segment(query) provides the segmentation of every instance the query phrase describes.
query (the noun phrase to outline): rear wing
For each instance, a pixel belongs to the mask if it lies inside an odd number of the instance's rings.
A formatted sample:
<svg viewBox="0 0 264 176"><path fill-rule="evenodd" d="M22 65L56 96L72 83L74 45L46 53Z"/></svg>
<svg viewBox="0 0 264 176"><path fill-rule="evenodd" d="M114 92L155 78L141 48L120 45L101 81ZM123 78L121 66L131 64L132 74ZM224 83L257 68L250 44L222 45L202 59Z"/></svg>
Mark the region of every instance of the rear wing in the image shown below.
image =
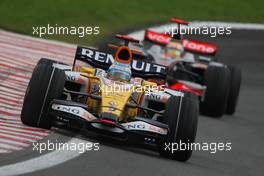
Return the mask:
<svg viewBox="0 0 264 176"><path fill-rule="evenodd" d="M123 45L111 44L110 42L108 45L109 48L116 49L116 50L120 47L124 45L125 46L129 46L129 42L130 43L138 44L136 45L140 47L144 46L140 44L140 40L134 38L130 36L117 34L116 33L115 37L120 40L124 41ZM148 59L149 56L147 55L143 52L138 50L132 49L130 49L132 53L132 58L135 59L140 59L145 60L143 59Z"/></svg>
<svg viewBox="0 0 264 176"><path fill-rule="evenodd" d="M215 44L211 44L199 41L184 39L182 39L184 49L187 51L198 54L206 55L215 56L215 55L217 51L217 46Z"/></svg>
<svg viewBox="0 0 264 176"><path fill-rule="evenodd" d="M129 43L132 43L140 45L140 40L134 38L130 36L117 34L116 33L115 37L120 40L124 41L123 45L124 45L125 46L129 46ZM145 57L147 57L142 51L134 50L135 49L130 49L132 53L132 58L135 59L141 59L139 58L145 59ZM122 45L112 44L108 44L109 49L110 48L117 49L121 46L122 46Z"/></svg>
<svg viewBox="0 0 264 176"><path fill-rule="evenodd" d="M74 60L73 67L74 68L76 64L76 60L80 60L94 67L99 68L106 70L108 69L110 65L114 62L115 58L112 54L107 53L99 51L98 49L82 47L78 46L76 52ZM133 59L131 63L132 73L133 76L137 77L148 78L148 79L153 78L158 78L165 79L166 77L167 71L167 67L159 64L144 62L139 60L135 60Z"/></svg>
<svg viewBox="0 0 264 176"><path fill-rule="evenodd" d="M178 34L180 33L176 34L176 38L175 36L172 37L182 40L183 44L185 50L191 52L198 54L214 56L215 55L217 50L217 46L215 44L211 44L203 42L193 40L189 40L182 38L180 34ZM180 31L181 25L189 26L189 22L181 19L173 18L169 21L172 23L174 23L178 24L178 31Z"/></svg>
<svg viewBox="0 0 264 176"><path fill-rule="evenodd" d="M187 51L198 54L214 56L216 54L217 50L217 46L214 44L207 43L199 41L191 40L186 39L182 38L183 48L184 46L185 51ZM172 37L169 35L161 33L148 30L146 30L144 40L149 42L163 46L165 46L171 41Z"/></svg>
<svg viewBox="0 0 264 176"><path fill-rule="evenodd" d="M176 23L177 25L177 30L176 28L172 36L173 39L180 40L182 39L182 35L180 33L181 29L181 25L188 26L189 24L190 23L184 20L175 18L171 18L170 21L172 23Z"/></svg>
<svg viewBox="0 0 264 176"><path fill-rule="evenodd" d="M115 36L116 38L124 41L124 45L127 46L128 46L129 42L137 43L141 43L140 42L139 40L132 37L126 35L116 34Z"/></svg>
<svg viewBox="0 0 264 176"><path fill-rule="evenodd" d="M157 44L162 46L166 46L171 40L171 36L167 34L156 32L148 30L146 30L145 33L144 40L149 42Z"/></svg>
<svg viewBox="0 0 264 176"><path fill-rule="evenodd" d="M179 24L184 25L189 25L189 22L182 19L175 18L171 18L170 21L171 23L175 23L181 25Z"/></svg>
<svg viewBox="0 0 264 176"><path fill-rule="evenodd" d="M132 58L135 59L142 59L140 60L148 59L149 56L144 53L143 52L131 49L132 54ZM116 50L121 46L123 45L109 44L108 43L108 47L111 48L116 49Z"/></svg>

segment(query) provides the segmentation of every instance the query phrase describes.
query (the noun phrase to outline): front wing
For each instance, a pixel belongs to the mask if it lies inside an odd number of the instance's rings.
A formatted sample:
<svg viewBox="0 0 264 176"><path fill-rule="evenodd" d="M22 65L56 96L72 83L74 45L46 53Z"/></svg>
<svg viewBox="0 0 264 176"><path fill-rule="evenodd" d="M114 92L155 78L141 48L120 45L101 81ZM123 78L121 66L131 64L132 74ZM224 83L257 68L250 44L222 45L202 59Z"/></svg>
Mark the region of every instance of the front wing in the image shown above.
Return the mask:
<svg viewBox="0 0 264 176"><path fill-rule="evenodd" d="M168 125L159 122L154 120L138 117L136 117L134 121L123 123L118 123L97 117L88 111L87 105L70 101L60 100L53 100L50 105L49 111L47 115L48 118L53 118L51 119L54 123L54 126L58 126L62 127L71 128L97 134L111 137L119 140L131 142L139 144L157 144L162 141L166 140L168 131Z"/></svg>

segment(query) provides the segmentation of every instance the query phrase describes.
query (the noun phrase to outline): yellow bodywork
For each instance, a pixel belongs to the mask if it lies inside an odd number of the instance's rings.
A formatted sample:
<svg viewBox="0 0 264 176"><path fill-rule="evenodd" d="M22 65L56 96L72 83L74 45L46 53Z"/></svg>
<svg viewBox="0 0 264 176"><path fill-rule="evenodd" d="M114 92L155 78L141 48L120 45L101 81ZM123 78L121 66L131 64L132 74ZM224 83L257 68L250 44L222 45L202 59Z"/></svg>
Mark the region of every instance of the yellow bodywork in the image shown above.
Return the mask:
<svg viewBox="0 0 264 176"><path fill-rule="evenodd" d="M134 100L139 104L147 88L148 90L149 86L156 85L156 84L151 82L145 81L142 82L142 87L145 87L138 92L137 86L132 85L128 88L124 87L121 89L119 88L125 85L117 81L113 81L107 82L103 78L95 76L96 69L87 67L81 68L81 72L85 74L85 76L89 78L88 88L87 93L91 93L95 95L101 96L101 100L97 100L90 97L87 99L86 104L94 110L100 116L103 112L115 114L119 119L119 121L124 120L128 117L132 118L136 116L138 112L137 108L126 107L127 102L132 104L136 102L131 101L131 95L136 93L137 95ZM95 91L99 89L101 91Z"/></svg>

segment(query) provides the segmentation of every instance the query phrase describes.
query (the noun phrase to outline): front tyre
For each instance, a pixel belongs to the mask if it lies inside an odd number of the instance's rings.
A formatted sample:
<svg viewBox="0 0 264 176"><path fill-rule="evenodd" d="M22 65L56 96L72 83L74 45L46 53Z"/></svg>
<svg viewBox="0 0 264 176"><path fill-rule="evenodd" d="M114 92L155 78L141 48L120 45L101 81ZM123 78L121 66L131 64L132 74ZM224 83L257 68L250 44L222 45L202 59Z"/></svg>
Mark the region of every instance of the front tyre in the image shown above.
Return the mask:
<svg viewBox="0 0 264 176"><path fill-rule="evenodd" d="M198 121L199 107L199 102L197 96L189 92L185 92L183 97L171 97L166 104L163 122L169 126L169 130L167 135L167 139L159 145L159 151L160 155L169 158L174 159L180 161L187 161L191 156L192 152L192 148L186 148L183 150L179 150L179 144L181 143L190 146L195 140L197 128ZM178 150L173 151L166 148L166 145L176 145L178 146Z"/></svg>
<svg viewBox="0 0 264 176"><path fill-rule="evenodd" d="M47 129L51 128L52 120L48 118L47 113L49 105L52 100L60 97L63 91L64 86L65 82L65 74L63 70L60 70L52 66L53 62L49 60L43 59L38 62L33 72L32 76L27 88L22 109L21 116L21 120L23 124L35 127L38 127Z"/></svg>

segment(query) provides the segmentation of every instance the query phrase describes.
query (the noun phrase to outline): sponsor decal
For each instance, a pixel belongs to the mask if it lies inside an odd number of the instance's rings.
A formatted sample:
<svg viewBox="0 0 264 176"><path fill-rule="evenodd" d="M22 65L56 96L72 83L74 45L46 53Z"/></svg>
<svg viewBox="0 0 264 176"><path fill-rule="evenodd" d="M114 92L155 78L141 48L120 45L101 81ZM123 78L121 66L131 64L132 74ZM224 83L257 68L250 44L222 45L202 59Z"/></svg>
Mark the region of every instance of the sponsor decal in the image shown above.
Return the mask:
<svg viewBox="0 0 264 176"><path fill-rule="evenodd" d="M145 40L151 41L159 44L166 45L170 42L171 38L171 36L166 34L156 32L150 31L146 31L145 36Z"/></svg>
<svg viewBox="0 0 264 176"><path fill-rule="evenodd" d="M67 81L76 82L76 81L78 78L76 75L68 74L67 73L66 78Z"/></svg>
<svg viewBox="0 0 264 176"><path fill-rule="evenodd" d="M97 118L95 117L90 113L84 109L80 107L74 106L70 106L55 104L53 104L52 107L53 111L54 110L60 111L72 114L82 118L88 121L92 121L93 120Z"/></svg>
<svg viewBox="0 0 264 176"><path fill-rule="evenodd" d="M184 49L189 50L200 53L209 54L213 54L215 53L217 49L216 45L210 44L194 41L192 41L184 39L183 42Z"/></svg>
<svg viewBox="0 0 264 176"><path fill-rule="evenodd" d="M82 84L86 81L87 83L88 79L83 76L80 75L82 74L78 72L66 71L65 72L66 76L66 80L72 82L74 82Z"/></svg>
<svg viewBox="0 0 264 176"><path fill-rule="evenodd" d="M165 102L163 103L167 102L167 101L169 98L171 96L163 93L153 92L148 93L150 94L146 94L146 99L153 100L160 102Z"/></svg>
<svg viewBox="0 0 264 176"><path fill-rule="evenodd" d="M167 129L162 128L149 124L145 122L139 121L133 121L135 122L131 122L120 124L128 130L132 130L147 131L161 134L166 135L167 133Z"/></svg>
<svg viewBox="0 0 264 176"><path fill-rule="evenodd" d="M160 101L162 98L160 97L163 97L159 94L154 93L150 93L146 95L146 98L152 100Z"/></svg>
<svg viewBox="0 0 264 176"><path fill-rule="evenodd" d="M103 63L112 64L114 61L115 60L113 55L106 53L102 52L92 49L85 48L81 48L81 55L85 56L96 61Z"/></svg>
<svg viewBox="0 0 264 176"><path fill-rule="evenodd" d="M90 63L94 61L95 61L104 65L104 66L108 65L112 65L110 64L114 63L114 56L110 54L98 51L94 49L88 48L78 48L79 51L78 52L81 56L83 58L89 62ZM144 62L137 60L132 60L131 65L132 70L140 72L156 73L160 73L166 75L166 66L161 65L157 64Z"/></svg>

